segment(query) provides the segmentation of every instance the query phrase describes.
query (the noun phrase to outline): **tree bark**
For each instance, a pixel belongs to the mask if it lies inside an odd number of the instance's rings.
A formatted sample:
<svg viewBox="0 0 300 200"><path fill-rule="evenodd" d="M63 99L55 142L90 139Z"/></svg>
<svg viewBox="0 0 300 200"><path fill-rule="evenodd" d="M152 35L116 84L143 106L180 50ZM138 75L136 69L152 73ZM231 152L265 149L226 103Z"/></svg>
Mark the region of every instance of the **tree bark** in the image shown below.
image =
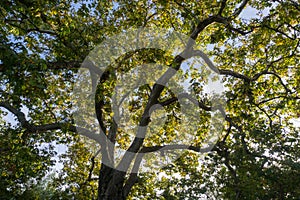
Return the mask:
<svg viewBox="0 0 300 200"><path fill-rule="evenodd" d="M126 198L123 187L125 181L124 176L124 172L117 171L117 170L103 164L102 164L100 172L99 180L98 184L98 200L125 200Z"/></svg>

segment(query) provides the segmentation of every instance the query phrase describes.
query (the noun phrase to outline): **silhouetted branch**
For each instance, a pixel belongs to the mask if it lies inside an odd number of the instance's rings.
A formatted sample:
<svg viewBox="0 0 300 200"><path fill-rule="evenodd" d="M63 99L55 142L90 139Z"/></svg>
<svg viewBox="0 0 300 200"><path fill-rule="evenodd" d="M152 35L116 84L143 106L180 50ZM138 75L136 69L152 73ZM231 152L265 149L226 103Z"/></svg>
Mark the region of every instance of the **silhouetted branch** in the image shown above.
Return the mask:
<svg viewBox="0 0 300 200"><path fill-rule="evenodd" d="M91 139L94 140L100 144L103 144L103 139L100 134L96 134L82 127L75 126L69 123L64 122L62 123L56 122L58 123L54 123L39 125L30 124L29 121L27 121L24 113L10 105L8 102L0 102L0 107L2 107L6 109L15 115L23 128L30 132L40 133L52 130L65 130L73 132L78 133Z"/></svg>

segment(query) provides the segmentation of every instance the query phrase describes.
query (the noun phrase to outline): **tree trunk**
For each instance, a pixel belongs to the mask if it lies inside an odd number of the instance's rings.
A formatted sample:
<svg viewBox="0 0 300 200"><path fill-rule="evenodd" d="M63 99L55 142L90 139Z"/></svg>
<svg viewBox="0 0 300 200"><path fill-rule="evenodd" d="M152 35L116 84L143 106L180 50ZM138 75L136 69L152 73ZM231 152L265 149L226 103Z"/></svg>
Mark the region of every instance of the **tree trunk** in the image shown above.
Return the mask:
<svg viewBox="0 0 300 200"><path fill-rule="evenodd" d="M125 200L126 198L123 185L124 187L125 177L126 173L118 171L103 164L102 164L100 172L99 180L98 184L98 200Z"/></svg>

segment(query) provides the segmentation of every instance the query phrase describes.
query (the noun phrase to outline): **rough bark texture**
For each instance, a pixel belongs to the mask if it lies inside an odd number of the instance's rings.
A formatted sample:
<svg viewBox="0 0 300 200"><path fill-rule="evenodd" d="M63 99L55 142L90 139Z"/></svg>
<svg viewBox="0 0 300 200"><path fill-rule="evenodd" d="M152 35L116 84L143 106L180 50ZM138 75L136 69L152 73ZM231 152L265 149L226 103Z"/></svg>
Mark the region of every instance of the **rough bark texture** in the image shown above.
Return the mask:
<svg viewBox="0 0 300 200"><path fill-rule="evenodd" d="M99 180L98 195L98 200L125 200L126 198L123 187L125 179L123 177L124 173L116 170L112 168L105 165L102 165L100 172Z"/></svg>

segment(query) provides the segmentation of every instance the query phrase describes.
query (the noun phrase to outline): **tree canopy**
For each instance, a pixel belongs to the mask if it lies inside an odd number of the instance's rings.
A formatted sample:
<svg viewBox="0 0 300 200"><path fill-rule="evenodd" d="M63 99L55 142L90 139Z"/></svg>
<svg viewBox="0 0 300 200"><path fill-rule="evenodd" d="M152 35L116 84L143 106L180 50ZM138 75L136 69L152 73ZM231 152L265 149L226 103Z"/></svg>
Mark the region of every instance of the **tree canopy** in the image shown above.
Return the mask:
<svg viewBox="0 0 300 200"><path fill-rule="evenodd" d="M300 99L299 93L300 87L299 47L300 43L300 3L294 0L173 0L167 1L145 0L120 1L58 0L5 0L0 3L1 26L0 31L0 164L0 199L215 199L298 199L300 195L300 139L299 135ZM67 145L67 151L58 157L63 168L54 172L58 155L55 147L59 144ZM206 92L216 86L213 81L221 81L224 88L219 94ZM215 132L217 136L211 144L207 139ZM140 47L134 49L131 41ZM143 83L135 85L140 79ZM158 160L165 164L157 164Z"/></svg>

